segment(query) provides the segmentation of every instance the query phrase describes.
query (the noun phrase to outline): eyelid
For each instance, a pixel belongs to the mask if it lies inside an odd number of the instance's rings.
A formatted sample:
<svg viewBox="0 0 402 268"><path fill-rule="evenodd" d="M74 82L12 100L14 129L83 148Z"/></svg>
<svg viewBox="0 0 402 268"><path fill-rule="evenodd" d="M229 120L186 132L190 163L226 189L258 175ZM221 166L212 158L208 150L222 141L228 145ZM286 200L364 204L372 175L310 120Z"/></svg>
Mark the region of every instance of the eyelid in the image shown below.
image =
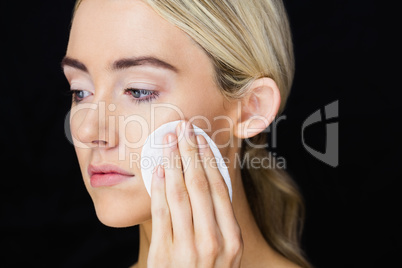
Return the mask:
<svg viewBox="0 0 402 268"><path fill-rule="evenodd" d="M132 82L134 83L129 83L127 87L128 88L140 89L145 90L153 91L157 89L157 86L153 84L146 83L140 82Z"/></svg>
<svg viewBox="0 0 402 268"><path fill-rule="evenodd" d="M82 79L77 79L75 78L71 80L70 85L70 89L73 90L85 90L91 92L93 91L94 87L91 81L86 80Z"/></svg>

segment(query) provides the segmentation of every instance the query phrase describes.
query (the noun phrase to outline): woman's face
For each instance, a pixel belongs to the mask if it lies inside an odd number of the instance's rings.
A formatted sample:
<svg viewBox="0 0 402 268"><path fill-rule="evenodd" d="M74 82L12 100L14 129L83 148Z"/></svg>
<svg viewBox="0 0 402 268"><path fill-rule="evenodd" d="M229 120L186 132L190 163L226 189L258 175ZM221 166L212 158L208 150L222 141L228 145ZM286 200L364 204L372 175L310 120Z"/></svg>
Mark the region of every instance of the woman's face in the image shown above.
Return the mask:
<svg viewBox="0 0 402 268"><path fill-rule="evenodd" d="M64 71L72 90L76 90L74 95L70 121L72 135L85 185L94 203L98 217L106 225L118 227L136 225L151 218L150 199L141 177L140 158L142 147L148 135L162 124L172 121L187 119L207 132L220 147L230 141L232 124L229 118L233 118L233 103L229 103L221 94L215 82L213 65L206 53L186 34L162 18L141 0L84 0L76 12L71 30L66 57L63 61ZM103 172L115 171L121 169L116 173L125 174L105 177L100 174ZM228 152L225 148L220 148L224 158Z"/></svg>

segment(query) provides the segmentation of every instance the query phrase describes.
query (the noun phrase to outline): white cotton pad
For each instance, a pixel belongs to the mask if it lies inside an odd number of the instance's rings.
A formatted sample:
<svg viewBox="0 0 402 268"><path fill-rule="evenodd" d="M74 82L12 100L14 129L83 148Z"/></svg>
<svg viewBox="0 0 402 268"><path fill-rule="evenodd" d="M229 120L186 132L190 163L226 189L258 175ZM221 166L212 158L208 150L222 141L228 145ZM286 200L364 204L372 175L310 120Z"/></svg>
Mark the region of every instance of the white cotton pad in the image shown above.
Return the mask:
<svg viewBox="0 0 402 268"><path fill-rule="evenodd" d="M161 126L149 135L142 149L141 158L141 167L142 177L147 190L151 197L151 186L153 171L156 166L165 162L166 164L166 159L163 159L163 150L164 146L163 141L164 136L169 133L176 133L176 126L182 121L178 121L170 122L165 124ZM218 148L212 139L201 129L193 124L194 131L195 135L203 135L207 141L215 157L216 164L229 190L230 200L232 200L232 189L231 182L227 166L226 165Z"/></svg>

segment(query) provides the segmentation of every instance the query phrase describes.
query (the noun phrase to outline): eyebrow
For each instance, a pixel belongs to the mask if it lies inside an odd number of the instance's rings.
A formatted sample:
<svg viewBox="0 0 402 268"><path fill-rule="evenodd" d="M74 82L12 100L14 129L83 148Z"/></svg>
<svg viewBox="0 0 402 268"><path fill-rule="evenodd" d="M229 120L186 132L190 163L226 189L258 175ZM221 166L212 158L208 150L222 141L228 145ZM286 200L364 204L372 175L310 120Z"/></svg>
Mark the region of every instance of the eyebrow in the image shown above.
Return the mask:
<svg viewBox="0 0 402 268"><path fill-rule="evenodd" d="M113 63L110 69L114 71L122 70L127 69L131 67L139 66L148 65L173 71L177 73L178 69L174 66L164 61L154 57L150 56L146 56L142 57L125 58L117 60ZM83 63L76 59L71 58L66 55L61 62L62 69L67 66L80 70L84 72L88 72L88 68Z"/></svg>
<svg viewBox="0 0 402 268"><path fill-rule="evenodd" d="M65 56L61 62L61 68L63 69L67 66L77 69L82 70L80 71L88 72L88 70L86 66L84 64L77 60L66 56L66 58Z"/></svg>

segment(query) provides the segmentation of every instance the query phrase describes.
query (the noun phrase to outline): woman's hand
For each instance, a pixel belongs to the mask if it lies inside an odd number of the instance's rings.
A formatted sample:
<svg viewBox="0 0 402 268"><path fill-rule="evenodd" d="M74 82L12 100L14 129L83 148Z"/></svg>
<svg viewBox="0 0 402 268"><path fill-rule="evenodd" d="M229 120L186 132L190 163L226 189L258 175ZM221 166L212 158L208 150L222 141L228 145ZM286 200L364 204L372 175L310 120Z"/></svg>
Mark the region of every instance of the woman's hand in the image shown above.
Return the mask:
<svg viewBox="0 0 402 268"><path fill-rule="evenodd" d="M169 159L169 163L163 167L159 165L153 173L152 188L152 236L150 249L148 257L148 267L181 267L185 268L194 267L239 267L242 255L243 245L240 229L234 215L227 187L217 167L210 164L215 158L203 135L195 136L192 126L189 122L184 121L185 137L180 130L182 123L177 127L177 135L173 134L166 135L165 142L172 146L164 149L164 158ZM182 170L182 165L184 170L184 177Z"/></svg>

